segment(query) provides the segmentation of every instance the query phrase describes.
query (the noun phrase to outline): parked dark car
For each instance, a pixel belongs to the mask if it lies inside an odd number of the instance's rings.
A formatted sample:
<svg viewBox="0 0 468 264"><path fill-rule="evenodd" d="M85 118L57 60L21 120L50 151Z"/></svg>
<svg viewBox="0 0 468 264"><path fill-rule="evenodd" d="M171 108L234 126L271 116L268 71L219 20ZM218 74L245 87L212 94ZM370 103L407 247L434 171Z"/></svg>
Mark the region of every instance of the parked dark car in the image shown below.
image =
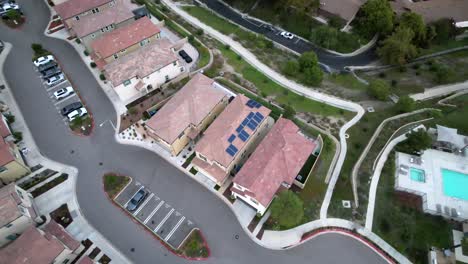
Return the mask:
<svg viewBox="0 0 468 264"><path fill-rule="evenodd" d="M51 68L56 67L58 66L56 62L54 61L49 61L48 63L44 64L38 66L38 70L41 72L42 72L46 70Z"/></svg>
<svg viewBox="0 0 468 264"><path fill-rule="evenodd" d="M141 189L134 195L127 205L127 207L126 207L128 211L133 211L137 209L138 207L144 200L146 198L147 192L142 189Z"/></svg>
<svg viewBox="0 0 468 264"><path fill-rule="evenodd" d="M61 71L60 68L56 67L52 67L50 68L49 68L43 71L41 71L41 75L42 74L44 79L45 79L58 74L62 72Z"/></svg>
<svg viewBox="0 0 468 264"><path fill-rule="evenodd" d="M179 54L187 63L191 63L193 61L192 59L184 50L180 50L179 53Z"/></svg>
<svg viewBox="0 0 468 264"><path fill-rule="evenodd" d="M61 113L64 116L66 116L73 111L79 109L83 106L81 102L76 102L69 104L62 108Z"/></svg>

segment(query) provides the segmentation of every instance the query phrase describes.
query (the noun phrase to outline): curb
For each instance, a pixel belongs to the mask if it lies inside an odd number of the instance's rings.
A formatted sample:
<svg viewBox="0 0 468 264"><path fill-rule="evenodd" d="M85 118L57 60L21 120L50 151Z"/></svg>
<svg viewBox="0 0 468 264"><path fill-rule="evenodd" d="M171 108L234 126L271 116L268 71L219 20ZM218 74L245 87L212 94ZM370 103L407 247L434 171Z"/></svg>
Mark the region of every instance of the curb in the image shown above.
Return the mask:
<svg viewBox="0 0 468 264"><path fill-rule="evenodd" d="M127 211L123 209L123 207L118 204L114 199L120 195L123 191L133 180L133 178L129 176L120 175L119 173L115 175L131 178L128 184L112 199L104 189L104 179L102 182L102 189L105 195L111 203L128 216L132 222L136 223L138 227L143 229L146 232L151 235L157 240L170 252L174 255L181 258L192 261L203 261L208 259L211 255L211 251L205 238L202 233L200 229L196 228L192 229L192 230L186 238L190 236L194 230L198 230L203 240L203 244L207 249L208 257L190 257L183 255L170 246L155 234L147 228L139 221L134 218L132 214Z"/></svg>

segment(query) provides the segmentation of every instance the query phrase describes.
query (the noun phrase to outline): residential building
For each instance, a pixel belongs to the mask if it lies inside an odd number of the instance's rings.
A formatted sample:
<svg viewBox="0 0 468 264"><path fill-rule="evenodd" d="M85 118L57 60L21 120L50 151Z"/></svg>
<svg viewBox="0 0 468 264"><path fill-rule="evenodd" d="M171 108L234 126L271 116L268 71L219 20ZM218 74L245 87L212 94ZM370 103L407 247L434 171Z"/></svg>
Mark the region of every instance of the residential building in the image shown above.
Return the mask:
<svg viewBox="0 0 468 264"><path fill-rule="evenodd" d="M148 134L152 137L162 146L170 152L172 156L177 156L184 147L192 140L196 140L199 135L222 111L228 103L228 95L215 81L201 74L197 74L166 103L151 119L146 122L146 126L148 129Z"/></svg>
<svg viewBox="0 0 468 264"><path fill-rule="evenodd" d="M305 137L300 130L291 120L280 118L274 125L236 175L233 181L232 194L235 198L239 198L256 209L259 214L263 214L270 204L278 190L283 187L290 188L299 172L317 145L317 143Z"/></svg>
<svg viewBox="0 0 468 264"><path fill-rule="evenodd" d="M70 30L72 35L76 36L86 48L90 52L92 52L91 42L99 38L106 33L130 24L135 20L135 15L133 11L139 7L129 1L131 0L115 0L115 6L111 8L107 8L95 15L86 16L79 20L74 20Z"/></svg>
<svg viewBox="0 0 468 264"><path fill-rule="evenodd" d="M5 117L0 113L0 182L7 184L16 180L30 173L30 169L25 163L18 148L14 142L15 141Z"/></svg>
<svg viewBox="0 0 468 264"><path fill-rule="evenodd" d="M73 24L73 21L77 21L87 16L99 13L106 9L114 6L116 0L68 0L66 1L54 6L55 10L60 17L63 23L67 28L71 28Z"/></svg>
<svg viewBox="0 0 468 264"><path fill-rule="evenodd" d="M468 1L464 0L438 0L420 1L398 0L395 1L390 1L390 3L397 14L401 14L405 12L411 11L418 14L422 16L426 23L433 22L445 18L449 19L453 19L456 27L463 28L468 28Z"/></svg>
<svg viewBox="0 0 468 264"><path fill-rule="evenodd" d="M248 156L259 139L259 135L264 134L269 127L269 114L271 111L257 102L239 94L231 101L225 109L206 130L200 140L195 147L196 156L192 162L195 168L220 186L224 183L230 174L234 175Z"/></svg>
<svg viewBox="0 0 468 264"><path fill-rule="evenodd" d="M33 201L33 197L23 189L13 183L9 184L10 185L5 186L0 189L0 247L1 247L13 241L31 225L34 223L38 216Z"/></svg>
<svg viewBox="0 0 468 264"><path fill-rule="evenodd" d="M180 62L173 49L173 45L166 38L155 40L134 52L122 56L118 59L104 66L103 68L105 76L109 80L122 101L127 104L141 97L154 89L186 72L185 68Z"/></svg>
<svg viewBox="0 0 468 264"><path fill-rule="evenodd" d="M114 30L104 35L90 44L93 51L92 58L101 70L104 65L112 62L138 49L151 43L160 38L160 29L146 16L127 25Z"/></svg>
<svg viewBox="0 0 468 264"><path fill-rule="evenodd" d="M52 220L43 230L33 226L29 226L17 239L10 244L0 250L0 260L4 263L14 264L65 263L71 263L85 247L76 241L59 225Z"/></svg>
<svg viewBox="0 0 468 264"><path fill-rule="evenodd" d="M336 16L342 19L348 24L353 20L360 8L367 0L320 0L319 12L318 13L323 16L327 17Z"/></svg>

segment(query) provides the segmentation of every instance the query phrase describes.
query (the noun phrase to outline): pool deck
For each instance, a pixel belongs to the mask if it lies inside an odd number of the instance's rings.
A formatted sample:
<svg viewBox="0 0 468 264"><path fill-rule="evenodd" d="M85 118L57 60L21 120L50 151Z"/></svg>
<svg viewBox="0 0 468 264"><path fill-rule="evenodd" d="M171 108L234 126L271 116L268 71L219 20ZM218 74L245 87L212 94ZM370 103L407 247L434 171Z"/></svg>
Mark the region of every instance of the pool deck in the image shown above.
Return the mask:
<svg viewBox="0 0 468 264"><path fill-rule="evenodd" d="M443 179L441 169L447 169L463 173L468 175L468 157L453 154L431 149L424 151L419 164L410 161L413 156L403 153L397 152L396 161L396 171L395 188L398 190L416 194L422 196L423 200L423 210L428 213L441 215L447 218L452 218L460 221L468 219L468 200L463 200L445 195L443 189ZM425 174L425 182L420 182L411 180L410 175L409 168L413 168L423 170Z"/></svg>

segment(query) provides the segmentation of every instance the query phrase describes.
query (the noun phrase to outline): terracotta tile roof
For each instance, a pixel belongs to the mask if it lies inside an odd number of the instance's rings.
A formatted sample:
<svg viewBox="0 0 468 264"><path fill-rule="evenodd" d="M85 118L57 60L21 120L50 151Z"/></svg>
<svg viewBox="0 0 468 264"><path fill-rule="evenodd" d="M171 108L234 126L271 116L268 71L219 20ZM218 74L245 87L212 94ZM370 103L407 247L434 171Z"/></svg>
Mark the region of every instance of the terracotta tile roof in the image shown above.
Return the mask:
<svg viewBox="0 0 468 264"><path fill-rule="evenodd" d="M114 7L107 8L98 14L86 16L77 21L73 21L72 29L79 38L86 36L103 28L110 25L115 25L134 17L132 10L137 8L138 6L131 3L130 0L117 0Z"/></svg>
<svg viewBox="0 0 468 264"><path fill-rule="evenodd" d="M0 137L0 166L3 166L15 160L15 158L10 149L11 147L8 141L7 143L3 138Z"/></svg>
<svg viewBox="0 0 468 264"><path fill-rule="evenodd" d="M55 10L62 19L67 19L99 6L103 5L109 2L111 2L111 0L69 0L67 1L62 3L54 7Z"/></svg>
<svg viewBox="0 0 468 264"><path fill-rule="evenodd" d="M264 206L267 207L273 198L276 192L283 182L292 184L295 178L315 148L317 143L306 138L299 133L299 129L291 120L280 118L272 128L234 178L234 183L246 188L255 199Z"/></svg>
<svg viewBox="0 0 468 264"><path fill-rule="evenodd" d="M468 1L464 0L433 0L427 1L411 2L404 0L398 0L396 1L392 1L390 2L395 11L399 14L410 10L422 16L426 22L431 22L436 21L443 18L452 18L455 22L459 22L468 21Z"/></svg>
<svg viewBox="0 0 468 264"><path fill-rule="evenodd" d="M73 251L80 247L80 243L71 237L65 229L60 225L53 220L51 220L44 228L43 230L47 233L48 233L54 236L60 241L68 248Z"/></svg>
<svg viewBox="0 0 468 264"><path fill-rule="evenodd" d="M117 60L103 67L107 79L111 81L114 87L118 86L127 80L137 77L141 79L172 63L178 59L171 49L172 45L167 39L158 39L152 43L124 56Z"/></svg>
<svg viewBox="0 0 468 264"><path fill-rule="evenodd" d="M320 9L332 14L336 15L348 21L354 18L354 17L359 10L360 8L367 0L320 0Z"/></svg>
<svg viewBox="0 0 468 264"><path fill-rule="evenodd" d="M0 136L3 138L7 137L12 134L11 133L11 132L6 121L6 118L5 118L2 113L2 116L0 116Z"/></svg>
<svg viewBox="0 0 468 264"><path fill-rule="evenodd" d="M18 196L17 196L14 183L10 184L5 186L0 189L0 228L12 222L21 216L22 214L17 206L22 203Z"/></svg>
<svg viewBox="0 0 468 264"><path fill-rule="evenodd" d="M208 163L202 160L197 157L195 157L192 161L193 165L198 167L208 173L215 179L218 184L220 184L224 182L228 176L229 174L218 166L213 164L212 166Z"/></svg>
<svg viewBox="0 0 468 264"><path fill-rule="evenodd" d="M2 263L15 264L41 264L52 263L55 259L64 249L64 247L55 237L41 233L37 228L31 226L22 233L17 239L7 246L1 249L0 250L0 259Z"/></svg>
<svg viewBox="0 0 468 264"><path fill-rule="evenodd" d="M228 167L235 157L242 152L244 146L250 141L251 137L250 137L254 132L247 126L244 127L245 132L249 134L248 140L244 142L240 137L236 136L231 143L227 140L231 138L231 135L238 135L236 131L249 114L259 112L265 119L271 111L271 110L262 106L258 108L252 108L246 105L251 100L240 93L213 122L204 133L202 138L196 145L195 150L211 161L216 161L225 167ZM234 156L229 155L226 150L232 143L238 150Z"/></svg>
<svg viewBox="0 0 468 264"><path fill-rule="evenodd" d="M166 103L146 124L150 128L154 131L154 133L167 142L170 143L174 142L185 129L191 125L198 126L203 120L223 98L227 96L222 90L214 87L214 80L207 77L202 74L197 74Z"/></svg>
<svg viewBox="0 0 468 264"><path fill-rule="evenodd" d="M91 43L91 46L94 52L101 58L106 58L111 56L115 53L131 46L142 41L143 40L155 35L161 31L155 24L154 25L148 17L144 17L140 19L135 21L130 24L120 28L114 30L106 34L102 37Z"/></svg>

